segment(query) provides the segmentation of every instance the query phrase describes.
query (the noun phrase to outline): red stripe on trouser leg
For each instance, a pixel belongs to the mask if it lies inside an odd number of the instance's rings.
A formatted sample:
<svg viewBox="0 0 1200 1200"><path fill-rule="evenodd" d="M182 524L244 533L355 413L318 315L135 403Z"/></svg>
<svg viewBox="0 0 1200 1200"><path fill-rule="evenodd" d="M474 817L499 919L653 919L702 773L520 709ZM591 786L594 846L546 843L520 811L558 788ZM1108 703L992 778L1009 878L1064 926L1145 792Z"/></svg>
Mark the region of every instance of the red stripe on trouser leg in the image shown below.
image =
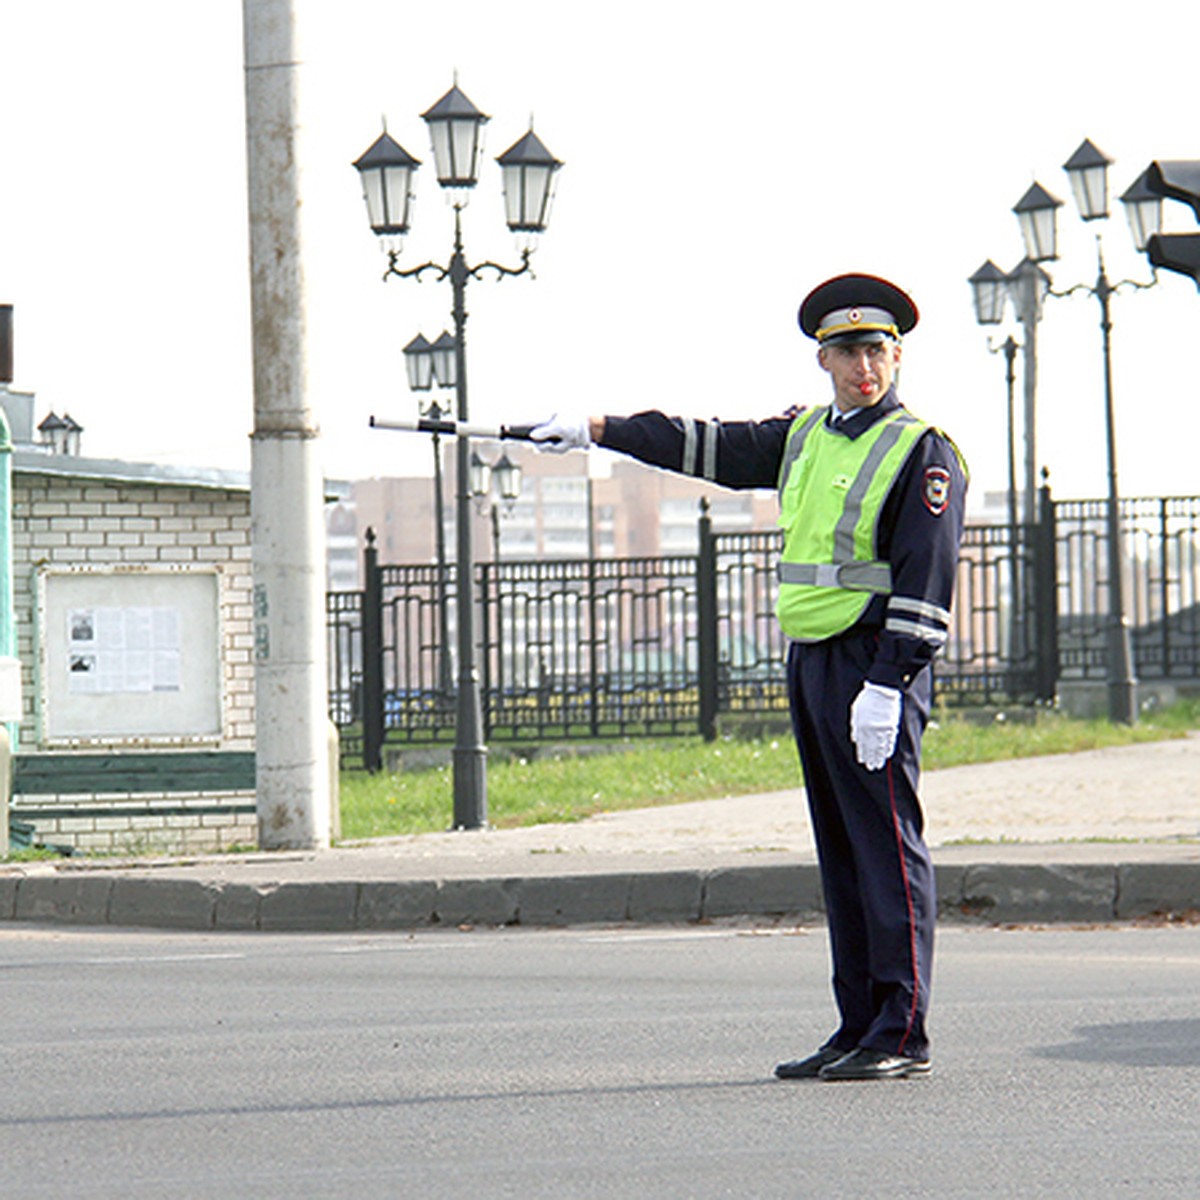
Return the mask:
<svg viewBox="0 0 1200 1200"><path fill-rule="evenodd" d="M920 984L915 914L905 854L904 842L895 801L894 783L892 762L889 758L886 768L889 799L896 838L908 920L913 991L908 1024L898 1046L898 1052L902 1055L916 1018L920 999Z"/></svg>

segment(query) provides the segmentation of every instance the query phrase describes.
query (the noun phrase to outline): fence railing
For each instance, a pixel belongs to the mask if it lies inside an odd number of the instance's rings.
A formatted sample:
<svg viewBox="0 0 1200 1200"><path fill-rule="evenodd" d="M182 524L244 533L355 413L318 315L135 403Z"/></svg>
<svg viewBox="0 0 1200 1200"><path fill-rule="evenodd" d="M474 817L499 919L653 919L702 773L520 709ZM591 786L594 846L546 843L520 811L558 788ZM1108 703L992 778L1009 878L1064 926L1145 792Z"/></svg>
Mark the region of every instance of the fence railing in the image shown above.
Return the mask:
<svg viewBox="0 0 1200 1200"><path fill-rule="evenodd" d="M1131 626L1136 673L1142 679L1195 678L1200 675L1200 496L1131 499L1122 503L1121 524L1125 552L1122 556L1128 622ZM1056 503L1059 648L1063 677L1103 680L1107 667L1108 578L1104 501L1069 501Z"/></svg>
<svg viewBox="0 0 1200 1200"><path fill-rule="evenodd" d="M720 718L784 713L787 705L782 666L786 646L774 616L779 532L714 532L707 513L701 513L699 553L652 558L523 561L479 563L475 578L485 736L489 739L595 738L695 732L711 737ZM1044 489L1036 525L969 525L964 534L950 638L934 669L938 697L947 705L1024 704L1052 701L1062 680L1104 679L1106 668L1107 591L1104 502L1054 502ZM363 592L332 592L328 597L330 712L341 731L343 760L378 765L385 743L450 742L454 737L456 572L429 565L379 565L370 538L364 557L367 585ZM1200 677L1200 497L1124 501L1121 515L1136 670L1141 679Z"/></svg>

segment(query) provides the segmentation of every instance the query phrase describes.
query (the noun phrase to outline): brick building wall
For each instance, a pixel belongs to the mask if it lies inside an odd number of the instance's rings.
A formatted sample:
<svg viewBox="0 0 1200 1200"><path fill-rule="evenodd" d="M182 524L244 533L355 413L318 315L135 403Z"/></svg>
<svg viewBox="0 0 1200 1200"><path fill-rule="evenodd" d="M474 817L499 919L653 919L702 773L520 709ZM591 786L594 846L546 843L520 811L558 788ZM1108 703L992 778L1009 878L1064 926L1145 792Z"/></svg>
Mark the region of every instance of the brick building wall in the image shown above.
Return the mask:
<svg viewBox="0 0 1200 1200"><path fill-rule="evenodd" d="M22 664L23 718L19 731L19 755L80 750L121 753L141 749L252 752L254 748L254 680L249 479L226 472L191 472L17 452L14 456L12 487L13 580L18 654ZM39 573L48 568L122 575L142 571L215 571L218 597L220 728L214 735L160 739L92 738L66 747L49 739L44 728L40 672ZM196 851L257 842L253 788L180 790L177 783L169 791L98 790L14 796L13 817L31 816L40 840L95 851Z"/></svg>

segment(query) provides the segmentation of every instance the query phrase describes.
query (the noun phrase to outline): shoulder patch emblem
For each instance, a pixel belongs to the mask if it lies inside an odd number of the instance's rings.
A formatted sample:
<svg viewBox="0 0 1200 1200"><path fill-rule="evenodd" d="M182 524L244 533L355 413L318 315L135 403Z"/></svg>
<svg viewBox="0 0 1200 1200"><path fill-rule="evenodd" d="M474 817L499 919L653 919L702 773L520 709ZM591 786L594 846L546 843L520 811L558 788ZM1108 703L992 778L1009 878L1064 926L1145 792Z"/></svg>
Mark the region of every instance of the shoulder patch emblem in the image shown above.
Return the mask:
<svg viewBox="0 0 1200 1200"><path fill-rule="evenodd" d="M950 473L945 467L931 466L925 470L922 497L926 507L935 517L943 514L949 504L951 479Z"/></svg>

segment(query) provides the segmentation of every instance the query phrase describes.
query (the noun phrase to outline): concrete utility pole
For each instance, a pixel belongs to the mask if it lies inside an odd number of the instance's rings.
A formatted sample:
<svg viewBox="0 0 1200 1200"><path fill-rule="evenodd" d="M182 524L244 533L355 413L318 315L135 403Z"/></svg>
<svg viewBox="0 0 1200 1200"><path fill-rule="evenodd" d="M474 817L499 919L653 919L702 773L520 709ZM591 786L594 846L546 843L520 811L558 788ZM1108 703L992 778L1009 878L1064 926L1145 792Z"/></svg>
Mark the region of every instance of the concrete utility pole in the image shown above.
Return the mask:
<svg viewBox="0 0 1200 1200"><path fill-rule="evenodd" d="M273 849L327 847L330 835L330 786L325 670L323 480L316 453L318 429L307 399L306 333L298 141L298 73L294 11L291 0L243 0L254 386L251 495L256 677L256 791L260 846Z"/></svg>

